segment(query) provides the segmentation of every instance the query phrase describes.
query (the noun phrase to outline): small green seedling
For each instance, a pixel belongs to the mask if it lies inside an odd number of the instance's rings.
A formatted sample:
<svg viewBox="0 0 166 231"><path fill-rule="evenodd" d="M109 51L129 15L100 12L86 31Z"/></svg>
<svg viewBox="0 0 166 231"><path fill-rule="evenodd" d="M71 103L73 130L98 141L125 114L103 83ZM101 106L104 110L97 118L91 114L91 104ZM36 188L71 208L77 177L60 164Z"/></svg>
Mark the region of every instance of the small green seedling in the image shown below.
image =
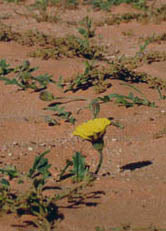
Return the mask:
<svg viewBox="0 0 166 231"><path fill-rule="evenodd" d="M44 157L48 152L49 154L49 150L48 150L44 152L43 153L36 157L32 167L29 171L27 175L29 178L33 179L33 183L35 190L39 190L41 191L46 182L46 181L51 175L49 169L51 166L52 165L48 163L48 159Z"/></svg>
<svg viewBox="0 0 166 231"><path fill-rule="evenodd" d="M78 28L78 32L86 39L88 39L94 36L95 34L95 32L92 28L92 20L87 16L85 17L84 17L82 21L80 23L83 27Z"/></svg>
<svg viewBox="0 0 166 231"><path fill-rule="evenodd" d="M69 112L65 111L65 107L59 107L59 105L57 104L53 106L49 106L48 108L45 108L45 110L48 110L56 112L56 113L55 115L65 120L65 122L70 122L68 123L74 124L76 120L72 115L72 112Z"/></svg>
<svg viewBox="0 0 166 231"><path fill-rule="evenodd" d="M85 157L80 152L76 152L74 156L73 154L72 161L68 160L66 161L66 165L62 171L61 172L60 176L60 180L64 178L66 171L68 168L68 167L72 166L73 167L71 171L70 169L69 176L72 176L72 179L74 183L77 182L77 183L85 180L90 180L90 176L88 168L85 163Z"/></svg>
<svg viewBox="0 0 166 231"><path fill-rule="evenodd" d="M160 87L157 86L156 88L158 92L160 99L161 100L165 100L166 98L166 96L162 94Z"/></svg>
<svg viewBox="0 0 166 231"><path fill-rule="evenodd" d="M39 91L47 88L47 85L50 83L54 83L55 85L55 81L53 80L51 75L45 74L37 76L33 76L32 73L38 69L37 67L31 67L29 61L24 61L23 64L11 69L8 68L8 66L4 60L1 60L0 65L0 72L1 70L0 76L0 80L2 80L8 85L17 85L21 90L25 90L29 88L35 90L35 91ZM4 75L11 73L11 72L17 75L13 78L8 78Z"/></svg>
<svg viewBox="0 0 166 231"><path fill-rule="evenodd" d="M133 86L126 84L121 84L127 86L135 90L140 93L143 97L144 98L134 97L134 96L132 92L129 93L128 96L126 96L118 94L113 94L107 95L103 97L98 97L97 99L104 103L108 102L112 100L113 98L117 99L115 101L115 103L122 105L126 107L132 107L136 104L137 105L142 105L146 106L153 107L153 108L157 106L155 104L154 102L150 102L144 95L140 90Z"/></svg>

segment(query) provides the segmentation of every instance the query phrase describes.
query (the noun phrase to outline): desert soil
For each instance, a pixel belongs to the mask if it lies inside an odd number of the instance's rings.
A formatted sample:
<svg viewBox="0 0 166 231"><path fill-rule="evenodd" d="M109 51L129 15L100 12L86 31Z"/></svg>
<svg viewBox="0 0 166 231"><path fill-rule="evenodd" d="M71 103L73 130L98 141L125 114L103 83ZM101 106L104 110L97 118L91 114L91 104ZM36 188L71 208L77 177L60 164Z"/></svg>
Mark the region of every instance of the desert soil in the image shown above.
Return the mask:
<svg viewBox="0 0 166 231"><path fill-rule="evenodd" d="M141 231L143 230L166 229L166 152L165 148L166 142L166 134L158 135L166 126L166 101L159 99L158 92L145 83L133 84L140 89L150 101L154 101L157 107L153 108L145 106L136 106L129 108L119 106L113 102L102 104L99 117L113 118L125 126L123 130L114 126L109 126L104 137L105 144L104 153L104 163L97 179L92 186L85 189L86 199L78 203L73 203L63 200L58 202L59 210L65 217L57 222L56 231L91 231L99 230L103 231L122 230L128 227ZM82 110L80 114L75 114L79 108L86 106L86 102L71 102L65 105L66 111L72 111L77 120L75 126L62 120L58 126L49 126L45 119L49 115L54 115L49 111L43 110L49 104L39 99L39 93L31 90L21 91L14 85L6 85L1 81L0 86L0 167L14 165L21 171L26 171L32 166L35 156L50 148L50 152L47 157L52 166L52 171L56 178L58 171L64 167L66 159L71 159L75 151L80 151L86 156L86 160L92 171L96 168L98 156L89 143L73 136L72 132L77 125L92 118L91 112L87 109ZM0 7L1 22L12 27L14 31L23 32L31 29L59 37L70 33L78 35L77 26L73 22L78 22L87 15L95 22L100 22L106 17L113 13L120 14L127 12L140 12L126 3L112 8L110 12L96 11L89 6L81 6L76 9L57 9L59 19L57 23L38 22L28 14L25 6L33 3L27 1L20 4L1 2ZM140 42L139 38L153 35L153 33L160 34L164 32L166 27L166 22L163 21L156 25L153 21L145 24L134 21L113 25L104 24L95 27L95 35L100 43L108 46L107 52L110 57L123 55L132 56L139 50ZM13 66L18 65L28 59L33 67L39 67L35 75L46 73L53 75L55 81L61 76L68 78L84 70L84 59L79 57L43 60L39 58L31 57L27 55L34 48L21 45L14 41L6 42L0 41L0 59L6 59L6 62ZM96 97L112 93L117 93L126 95L132 90L125 86L121 85L122 81L118 80L110 80L111 87L101 94L95 93L94 89L80 90L74 93L68 92L65 96L80 96L92 99ZM1 215L0 219L0 230L7 231L37 231L35 227L25 225L26 216L19 218L12 214ZM149 64L144 64L135 71L143 71L158 78L165 80L166 61ZM166 47L165 42L149 44L147 49L163 51ZM49 89L57 96L63 96L63 91L50 85ZM52 179L52 183L55 187L57 182Z"/></svg>

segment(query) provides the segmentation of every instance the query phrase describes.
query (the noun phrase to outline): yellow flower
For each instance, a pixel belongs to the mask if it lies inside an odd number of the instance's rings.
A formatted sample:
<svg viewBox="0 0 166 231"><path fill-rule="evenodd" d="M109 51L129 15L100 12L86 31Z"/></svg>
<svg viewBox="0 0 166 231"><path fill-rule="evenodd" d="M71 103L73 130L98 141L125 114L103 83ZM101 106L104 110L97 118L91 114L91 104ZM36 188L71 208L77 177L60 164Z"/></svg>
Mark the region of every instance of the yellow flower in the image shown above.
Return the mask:
<svg viewBox="0 0 166 231"><path fill-rule="evenodd" d="M106 131L106 127L111 124L110 120L109 120L105 118L95 118L97 119L89 120L89 121L78 126L73 133L74 134L72 135L79 136L84 139L92 141L95 141L102 137L102 136L105 132Z"/></svg>

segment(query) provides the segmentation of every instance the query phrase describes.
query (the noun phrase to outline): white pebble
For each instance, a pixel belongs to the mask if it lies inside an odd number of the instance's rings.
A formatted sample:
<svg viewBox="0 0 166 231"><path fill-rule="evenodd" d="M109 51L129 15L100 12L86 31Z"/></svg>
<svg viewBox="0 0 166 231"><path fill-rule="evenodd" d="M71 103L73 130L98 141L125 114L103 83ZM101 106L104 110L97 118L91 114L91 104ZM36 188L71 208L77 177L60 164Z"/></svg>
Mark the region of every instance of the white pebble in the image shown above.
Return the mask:
<svg viewBox="0 0 166 231"><path fill-rule="evenodd" d="M116 138L112 138L113 143L114 142L118 140Z"/></svg>
<svg viewBox="0 0 166 231"><path fill-rule="evenodd" d="M32 147L28 147L28 151L33 151L33 148Z"/></svg>

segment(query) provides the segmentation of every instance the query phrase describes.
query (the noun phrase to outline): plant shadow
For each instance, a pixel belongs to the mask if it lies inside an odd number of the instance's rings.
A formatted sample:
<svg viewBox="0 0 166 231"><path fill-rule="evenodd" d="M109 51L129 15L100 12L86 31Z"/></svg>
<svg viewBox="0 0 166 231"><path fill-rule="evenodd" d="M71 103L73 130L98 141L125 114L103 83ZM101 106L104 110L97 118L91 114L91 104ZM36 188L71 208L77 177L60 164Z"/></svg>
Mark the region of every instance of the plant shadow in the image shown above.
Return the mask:
<svg viewBox="0 0 166 231"><path fill-rule="evenodd" d="M67 206L61 207L63 208L67 208L71 209L76 208L74 209L78 208L81 208L81 204L82 205L89 207L95 207L100 203L93 200L96 200L101 198L101 195L105 195L105 192L103 191L94 191L96 192L92 192L82 195L83 194L72 196L68 201L69 205Z"/></svg>
<svg viewBox="0 0 166 231"><path fill-rule="evenodd" d="M121 167L120 168L122 172L126 170L134 171L134 170L145 167L151 165L152 165L153 162L148 160L146 161L142 161L130 163L125 165Z"/></svg>

